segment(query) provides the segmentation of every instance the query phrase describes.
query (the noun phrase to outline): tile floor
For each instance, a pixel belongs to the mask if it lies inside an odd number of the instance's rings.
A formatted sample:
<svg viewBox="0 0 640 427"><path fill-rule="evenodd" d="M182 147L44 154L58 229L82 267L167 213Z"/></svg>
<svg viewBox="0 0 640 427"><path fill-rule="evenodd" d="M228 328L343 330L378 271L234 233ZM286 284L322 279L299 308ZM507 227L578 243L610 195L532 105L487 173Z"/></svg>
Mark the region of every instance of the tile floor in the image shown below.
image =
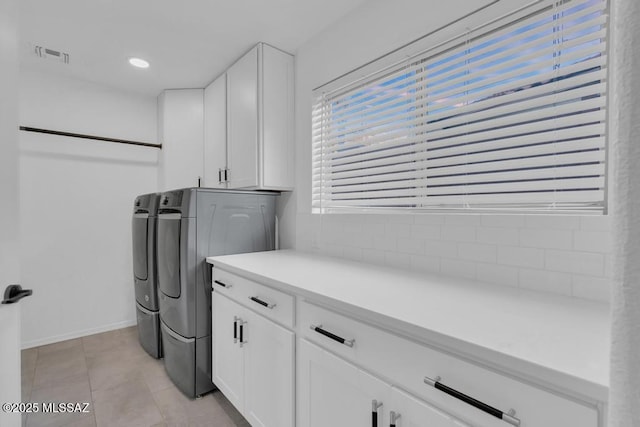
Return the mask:
<svg viewBox="0 0 640 427"><path fill-rule="evenodd" d="M131 426L199 426L222 427L248 427L248 423L218 390L194 400L185 397L172 383L166 374L161 360L155 360L144 351L138 342L136 326L25 350L22 351L22 386L23 402L90 402L89 413L29 414L23 417L23 426L67 426L71 427L108 426L126 427Z"/></svg>

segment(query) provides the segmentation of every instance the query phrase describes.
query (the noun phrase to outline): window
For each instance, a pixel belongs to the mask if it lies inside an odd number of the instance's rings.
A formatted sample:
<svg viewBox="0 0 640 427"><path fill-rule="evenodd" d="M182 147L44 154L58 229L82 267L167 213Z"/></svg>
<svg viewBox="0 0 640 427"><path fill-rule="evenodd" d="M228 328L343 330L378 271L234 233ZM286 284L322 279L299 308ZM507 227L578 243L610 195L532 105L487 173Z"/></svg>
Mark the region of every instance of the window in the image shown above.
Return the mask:
<svg viewBox="0 0 640 427"><path fill-rule="evenodd" d="M313 209L321 213L372 210L502 210L605 211L606 166L607 0L588 0L554 1L544 0L531 7L523 8L447 42L357 80L349 74L338 83L315 90L312 121L313 147Z"/></svg>

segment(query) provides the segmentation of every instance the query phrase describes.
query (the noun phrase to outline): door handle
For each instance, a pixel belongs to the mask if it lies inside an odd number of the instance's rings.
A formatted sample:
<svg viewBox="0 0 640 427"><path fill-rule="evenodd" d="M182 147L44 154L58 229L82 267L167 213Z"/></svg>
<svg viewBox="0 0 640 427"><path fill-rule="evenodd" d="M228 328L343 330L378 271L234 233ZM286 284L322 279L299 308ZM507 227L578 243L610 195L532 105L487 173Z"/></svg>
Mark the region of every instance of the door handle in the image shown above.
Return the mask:
<svg viewBox="0 0 640 427"><path fill-rule="evenodd" d="M274 303L269 303L264 301L257 297L249 297L250 300L267 308L272 309L277 305Z"/></svg>
<svg viewBox="0 0 640 427"><path fill-rule="evenodd" d="M506 413L487 404L473 398L459 391L445 385L440 382L441 378L438 376L433 379L428 377L424 377L424 383L433 387L480 410L487 413L512 425L518 427L521 423L520 419L515 417L516 412L513 408Z"/></svg>
<svg viewBox="0 0 640 427"><path fill-rule="evenodd" d="M310 325L310 329L333 340L338 342L349 347L353 347L356 339L346 339L332 333L322 328L322 325Z"/></svg>
<svg viewBox="0 0 640 427"><path fill-rule="evenodd" d="M394 411L390 411L390 427L396 427L397 421L401 416L400 413Z"/></svg>
<svg viewBox="0 0 640 427"><path fill-rule="evenodd" d="M233 332L234 344L237 343L238 339L238 333L237 335L238 329L238 320L241 320L236 316L234 316L234 323Z"/></svg>
<svg viewBox="0 0 640 427"><path fill-rule="evenodd" d="M30 289L22 289L21 285L13 284L6 287L4 294L4 298L1 304L10 304L18 302L22 298L32 295L33 291Z"/></svg>
<svg viewBox="0 0 640 427"><path fill-rule="evenodd" d="M378 427L378 412L379 408L383 406L383 402L378 402L376 399L372 400L372 416L371 420L372 424L371 423L372 427Z"/></svg>
<svg viewBox="0 0 640 427"><path fill-rule="evenodd" d="M244 340L244 325L247 324L247 321L245 321L239 318L239 345L241 349L245 343L246 345L247 341Z"/></svg>

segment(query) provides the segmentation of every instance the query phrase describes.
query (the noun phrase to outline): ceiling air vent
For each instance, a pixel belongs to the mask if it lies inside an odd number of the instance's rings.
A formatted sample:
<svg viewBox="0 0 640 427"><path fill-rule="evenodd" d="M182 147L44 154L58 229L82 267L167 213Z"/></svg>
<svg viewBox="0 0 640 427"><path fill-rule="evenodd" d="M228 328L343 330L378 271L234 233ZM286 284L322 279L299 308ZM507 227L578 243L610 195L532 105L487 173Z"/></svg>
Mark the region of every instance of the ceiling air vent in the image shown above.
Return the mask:
<svg viewBox="0 0 640 427"><path fill-rule="evenodd" d="M69 54L59 51L41 46L35 46L34 51L37 56L44 59L52 60L60 62L67 64L69 63Z"/></svg>

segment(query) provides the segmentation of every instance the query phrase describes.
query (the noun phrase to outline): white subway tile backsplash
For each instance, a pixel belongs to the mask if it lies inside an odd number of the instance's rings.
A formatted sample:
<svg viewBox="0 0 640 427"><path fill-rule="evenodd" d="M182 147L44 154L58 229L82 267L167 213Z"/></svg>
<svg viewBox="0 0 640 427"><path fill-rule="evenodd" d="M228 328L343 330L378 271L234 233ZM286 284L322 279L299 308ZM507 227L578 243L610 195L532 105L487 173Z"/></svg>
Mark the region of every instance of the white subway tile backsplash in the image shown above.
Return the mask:
<svg viewBox="0 0 640 427"><path fill-rule="evenodd" d="M343 224L342 225L342 229L347 232L358 232L362 231L364 225L360 222L347 222Z"/></svg>
<svg viewBox="0 0 640 427"><path fill-rule="evenodd" d="M611 215L594 215L592 216L584 216L580 217L580 228L584 230L597 231L612 231L612 219Z"/></svg>
<svg viewBox="0 0 640 427"><path fill-rule="evenodd" d="M391 215L386 215L386 222L390 223L391 224L413 224L414 222L414 215L410 214L393 214Z"/></svg>
<svg viewBox="0 0 640 427"><path fill-rule="evenodd" d="M362 249L362 261L378 265L385 265L385 252L380 250L372 249Z"/></svg>
<svg viewBox="0 0 640 427"><path fill-rule="evenodd" d="M552 250L547 250L545 256L545 268L552 271L556 271L597 276L602 276L604 273L604 255L594 253L570 251Z"/></svg>
<svg viewBox="0 0 640 427"><path fill-rule="evenodd" d="M542 268L544 267L544 250L535 248L527 248L515 246L498 246L497 262L501 264L521 267Z"/></svg>
<svg viewBox="0 0 640 427"><path fill-rule="evenodd" d="M518 229L501 227L479 227L477 230L477 241L483 243L501 245L518 245L519 241L519 236Z"/></svg>
<svg viewBox="0 0 640 427"><path fill-rule="evenodd" d="M400 215L390 214L317 215L299 214L296 225L296 248L339 257L419 271L473 279L486 282L566 295L597 301L609 301L609 283L613 274L611 231L611 218L603 216L494 215L457 215L436 213L432 214Z"/></svg>
<svg viewBox="0 0 640 427"><path fill-rule="evenodd" d="M362 261L362 249L355 247L345 247L342 252L344 257L348 259L358 261Z"/></svg>
<svg viewBox="0 0 640 427"><path fill-rule="evenodd" d="M441 230L441 235L443 240L462 241L476 241L476 227L470 226L462 226L444 225Z"/></svg>
<svg viewBox="0 0 640 427"><path fill-rule="evenodd" d="M526 247L560 249L571 249L572 245L573 234L571 230L530 229L520 229L520 245Z"/></svg>
<svg viewBox="0 0 640 427"><path fill-rule="evenodd" d="M397 238L393 237L394 236L383 234L378 235L373 235L373 248L378 250L387 251L393 251L397 250Z"/></svg>
<svg viewBox="0 0 640 427"><path fill-rule="evenodd" d="M431 256L437 256L451 258L457 258L458 252L457 243L453 241L435 240L427 239L425 242L424 254Z"/></svg>
<svg viewBox="0 0 640 427"><path fill-rule="evenodd" d="M441 230L440 226L436 225L419 224L415 224L411 226L412 228L412 235L418 238L427 239L439 239L441 235Z"/></svg>
<svg viewBox="0 0 640 427"><path fill-rule="evenodd" d="M611 240L613 235L609 232L601 231L590 231L576 230L574 233L574 243L573 248L578 251L605 253L610 253L612 249Z"/></svg>
<svg viewBox="0 0 640 427"><path fill-rule="evenodd" d="M491 263L495 263L497 259L497 247L493 245L474 243L458 243L458 257L465 260Z"/></svg>
<svg viewBox="0 0 640 427"><path fill-rule="evenodd" d="M593 276L573 275L572 280L572 295L576 297L602 302L610 302L611 279L594 277Z"/></svg>
<svg viewBox="0 0 640 427"><path fill-rule="evenodd" d="M342 245L328 244L323 244L319 249L320 253L327 256L340 257L344 256L343 255L343 251L344 247Z"/></svg>
<svg viewBox="0 0 640 427"><path fill-rule="evenodd" d="M440 272L440 265L441 261L439 257L419 255L411 255L411 267L413 270L427 272L432 273L436 273Z"/></svg>
<svg viewBox="0 0 640 427"><path fill-rule="evenodd" d="M395 252L385 252L385 264L392 267L405 268L411 268L411 257L406 254Z"/></svg>
<svg viewBox="0 0 640 427"><path fill-rule="evenodd" d="M415 238L398 238L397 243L397 248L398 252L402 253L417 254L424 254L425 241L421 239Z"/></svg>
<svg viewBox="0 0 640 427"><path fill-rule="evenodd" d="M414 224L438 225L443 225L445 222L446 215L442 214L417 214L414 218Z"/></svg>
<svg viewBox="0 0 640 427"><path fill-rule="evenodd" d="M484 282L517 287L518 285L518 268L514 267L492 264L478 263L476 266L476 276L477 280Z"/></svg>
<svg viewBox="0 0 640 427"><path fill-rule="evenodd" d="M374 235L369 233L359 232L355 232L345 231L342 236L342 244L349 247L372 248L374 247Z"/></svg>
<svg viewBox="0 0 640 427"><path fill-rule="evenodd" d="M455 259L443 258L441 261L441 265L440 270L442 274L454 277L458 277L470 279L476 279L476 263L472 262L464 261L459 259Z"/></svg>
<svg viewBox="0 0 640 427"><path fill-rule="evenodd" d="M450 214L445 217L445 225L464 226L479 226L481 222L481 215L463 214Z"/></svg>
<svg viewBox="0 0 640 427"><path fill-rule="evenodd" d="M555 229L560 230L577 229L580 225L580 217L574 216L550 215L541 214L537 215L526 215L526 227L542 229Z"/></svg>
<svg viewBox="0 0 640 427"><path fill-rule="evenodd" d="M502 227L513 228L524 227L526 222L526 215L513 215L489 214L485 214L481 216L481 225L489 227Z"/></svg>
<svg viewBox="0 0 640 427"><path fill-rule="evenodd" d="M402 237L407 238L411 237L411 230L412 225L405 223L386 223L385 226L385 233L388 235L393 235L397 237Z"/></svg>
<svg viewBox="0 0 640 427"><path fill-rule="evenodd" d="M385 233L385 224L376 222L374 223L363 223L362 227L362 231L366 233L374 235L383 234Z"/></svg>
<svg viewBox="0 0 640 427"><path fill-rule="evenodd" d="M519 274L519 284L522 288L547 292L565 295L571 295L572 291L572 279L570 274L545 270L527 269L520 269Z"/></svg>

